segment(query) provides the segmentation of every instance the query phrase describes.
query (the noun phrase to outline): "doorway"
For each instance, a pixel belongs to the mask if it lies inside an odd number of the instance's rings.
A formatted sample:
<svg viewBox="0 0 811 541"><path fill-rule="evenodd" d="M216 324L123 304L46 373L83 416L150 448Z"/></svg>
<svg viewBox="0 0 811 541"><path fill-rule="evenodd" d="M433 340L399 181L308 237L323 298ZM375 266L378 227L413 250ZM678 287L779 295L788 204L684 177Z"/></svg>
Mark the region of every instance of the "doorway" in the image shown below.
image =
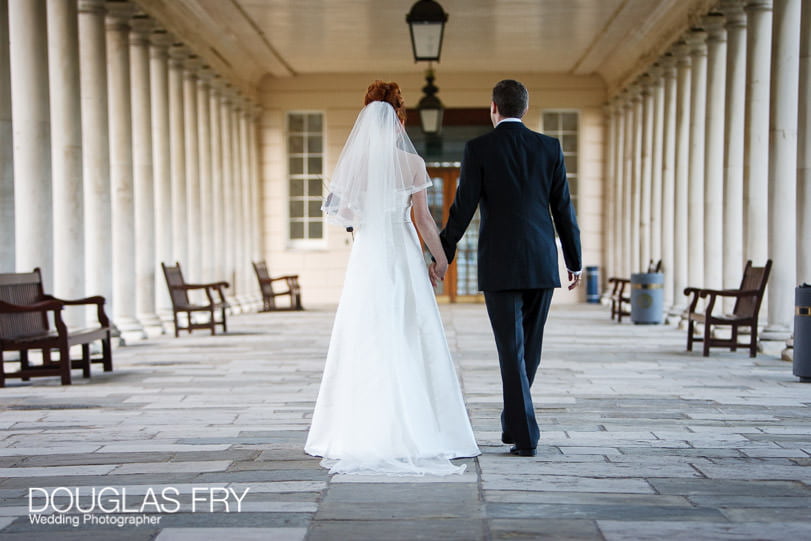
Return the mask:
<svg viewBox="0 0 811 541"><path fill-rule="evenodd" d="M458 244L454 262L450 265L444 281L436 289L437 301L454 303L459 302L483 302L483 295L478 290L477 267L477 256L479 229L479 213L478 208L465 234ZM459 167L428 167L428 172L433 184L427 191L428 207L439 229L446 223L459 181L460 171Z"/></svg>

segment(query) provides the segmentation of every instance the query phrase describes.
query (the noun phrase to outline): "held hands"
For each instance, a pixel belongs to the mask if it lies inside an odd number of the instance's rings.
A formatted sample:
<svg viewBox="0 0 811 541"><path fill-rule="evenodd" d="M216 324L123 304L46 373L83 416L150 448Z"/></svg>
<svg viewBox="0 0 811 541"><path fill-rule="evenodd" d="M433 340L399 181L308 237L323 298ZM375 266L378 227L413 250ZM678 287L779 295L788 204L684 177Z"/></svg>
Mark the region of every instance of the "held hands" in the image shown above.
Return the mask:
<svg viewBox="0 0 811 541"><path fill-rule="evenodd" d="M429 275L430 280L433 287L437 286L439 282L443 281L447 270L448 266L447 262L439 262L435 261L430 264L428 269Z"/></svg>
<svg viewBox="0 0 811 541"><path fill-rule="evenodd" d="M568 272L568 278L570 282L568 286L568 290L572 290L574 289L580 284L581 280L581 274L576 275L572 272Z"/></svg>

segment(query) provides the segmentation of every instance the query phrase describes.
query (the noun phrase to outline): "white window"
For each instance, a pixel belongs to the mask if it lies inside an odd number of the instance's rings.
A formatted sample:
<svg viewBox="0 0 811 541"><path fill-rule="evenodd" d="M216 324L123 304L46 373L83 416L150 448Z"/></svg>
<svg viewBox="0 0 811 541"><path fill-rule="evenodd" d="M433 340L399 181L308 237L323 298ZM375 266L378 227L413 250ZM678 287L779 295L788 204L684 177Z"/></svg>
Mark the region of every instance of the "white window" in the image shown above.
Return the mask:
<svg viewBox="0 0 811 541"><path fill-rule="evenodd" d="M323 189L324 144L323 127L323 113L301 112L292 112L287 114L288 170L288 193L289 201L288 220L289 230L288 237L292 245L301 247L312 246L320 246L324 237L324 217L321 209Z"/></svg>
<svg viewBox="0 0 811 541"><path fill-rule="evenodd" d="M579 116L578 112L545 110L543 114L543 124L542 133L556 138L561 142L567 173L569 187L573 204L577 208L578 180L578 138Z"/></svg>

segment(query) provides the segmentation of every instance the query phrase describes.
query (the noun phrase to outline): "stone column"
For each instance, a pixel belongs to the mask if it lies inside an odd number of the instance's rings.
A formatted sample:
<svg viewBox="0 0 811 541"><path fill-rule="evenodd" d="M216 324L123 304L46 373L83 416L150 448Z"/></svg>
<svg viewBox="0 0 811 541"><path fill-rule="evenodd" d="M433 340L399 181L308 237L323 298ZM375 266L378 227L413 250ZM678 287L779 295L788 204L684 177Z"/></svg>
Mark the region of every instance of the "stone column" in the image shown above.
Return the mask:
<svg viewBox="0 0 811 541"><path fill-rule="evenodd" d="M754 265L763 266L767 259L769 151L769 110L772 21L772 0L748 0L745 7L747 18L747 46L745 114L744 181L744 258L752 260ZM766 312L764 303L760 313Z"/></svg>
<svg viewBox="0 0 811 541"><path fill-rule="evenodd" d="M113 299L113 284L111 268L112 256L112 209L111 202L107 73L104 0L81 0L79 4L78 25L79 31L82 155L83 181L86 294L104 296L107 302L106 312L111 316L110 305ZM96 321L96 314L88 312L88 321Z"/></svg>
<svg viewBox="0 0 811 541"><path fill-rule="evenodd" d="M724 151L723 276L723 288L738 288L744 263L743 252L743 185L744 141L746 78L746 20L742 0L725 0L720 4L725 16L728 44L726 70L726 102ZM725 299L725 307L728 312L733 309L734 299Z"/></svg>
<svg viewBox="0 0 811 541"><path fill-rule="evenodd" d="M674 286L674 303L670 315L679 318L686 305L686 301L683 291L688 285L688 199L688 190L690 175L690 133L691 89L691 59L688 45L683 41L675 46L674 51L677 61L676 140L675 168L674 247L673 272Z"/></svg>
<svg viewBox="0 0 811 541"><path fill-rule="evenodd" d="M231 160L233 191L232 210L235 222L234 227L235 235L232 240L233 250L232 254L236 297L239 303L241 312L249 311L247 293L245 286L243 270L245 255L245 228L244 183L241 164L241 154L242 142L240 126L240 122L242 103L242 97L237 94L234 99L229 111L231 132Z"/></svg>
<svg viewBox="0 0 811 541"><path fill-rule="evenodd" d="M199 161L198 169L199 173L200 203L200 230L198 234L201 240L200 245L201 276L204 282L215 281L214 268L215 260L213 252L213 189L211 167L211 161L210 104L210 82L212 75L211 70L207 67L203 67L200 71L197 86L196 115L198 123L197 133L198 137Z"/></svg>
<svg viewBox="0 0 811 541"><path fill-rule="evenodd" d="M0 0L0 273L15 272L15 226L12 121L9 56L8 0Z"/></svg>
<svg viewBox="0 0 811 541"><path fill-rule="evenodd" d="M644 267L641 262L641 246L642 242L641 231L642 226L641 217L642 183L642 156L644 119L643 118L643 89L641 85L634 88L632 133L633 133L631 202L631 273L640 272Z"/></svg>
<svg viewBox="0 0 811 541"><path fill-rule="evenodd" d="M675 290L674 274L677 264L675 253L675 242L674 231L676 200L675 180L676 166L676 137L677 83L676 60L673 54L669 53L664 56L662 61L664 77L664 116L662 171L662 255L664 274L664 299L666 308L674 305L674 299L682 297L683 292Z"/></svg>
<svg viewBox="0 0 811 541"><path fill-rule="evenodd" d="M255 202L250 167L250 152L249 125L253 106L247 98L243 100L239 118L240 143L239 165L241 169L242 185L242 200L243 244L242 257L239 262L239 266L243 279L243 290L248 303L252 310L256 310L257 298L257 287L254 282L250 280L252 267L251 262L254 254L253 243L256 226L254 219Z"/></svg>
<svg viewBox="0 0 811 541"><path fill-rule="evenodd" d="M233 311L238 313L240 308L236 298L236 288L234 268L234 244L236 240L236 231L234 205L234 181L232 158L233 154L232 139L233 135L231 117L231 92L230 85L225 84L223 89L219 109L220 119L222 170L223 230L223 247L224 255L223 259L225 274L222 279L229 281L230 287L227 291L228 299Z"/></svg>
<svg viewBox="0 0 811 541"><path fill-rule="evenodd" d="M256 261L264 258L263 253L264 228L263 209L264 193L260 171L260 140L259 136L263 109L261 105L254 105L249 126L249 140L252 187L252 196L254 217L253 252L252 258ZM261 307L262 300L261 293L257 288L257 308Z"/></svg>
<svg viewBox="0 0 811 541"><path fill-rule="evenodd" d="M718 289L723 288L723 246L725 232L723 228L724 181L724 129L725 107L726 65L726 35L724 16L719 13L711 13L702 19L708 35L707 42L707 68L706 137L704 183L704 218L703 287Z"/></svg>
<svg viewBox="0 0 811 541"><path fill-rule="evenodd" d="M632 245L633 203L633 178L634 170L633 166L634 130L634 111L633 96L630 89L625 106L624 119L625 143L624 154L623 211L623 244L624 276L629 277L632 272L636 272L636 263L633 259Z"/></svg>
<svg viewBox="0 0 811 541"><path fill-rule="evenodd" d="M136 283L136 313L147 335L156 336L163 333L163 328L156 312L155 297L156 293L155 218L154 170L151 117L152 113L150 79L150 35L154 27L154 22L146 16L140 15L132 19L132 29L130 36L132 129L133 157L133 179L135 199L135 261Z"/></svg>
<svg viewBox="0 0 811 541"><path fill-rule="evenodd" d="M767 326L762 336L762 341L779 340L781 344L791 336L794 313L794 289L796 285L796 265L797 146L799 83L799 64L801 9L801 0L775 0L772 51L771 96L776 98L771 100L770 117L770 146L768 208L768 231L769 257L774 261L768 285L769 300ZM768 350L770 345L764 344L764 350Z"/></svg>
<svg viewBox="0 0 811 541"><path fill-rule="evenodd" d="M188 261L187 240L187 213L184 124L183 81L184 62L188 55L185 47L179 44L174 44L169 51L169 75L168 79L169 95L169 153L171 157L171 180L172 240L173 260L185 265Z"/></svg>
<svg viewBox="0 0 811 541"><path fill-rule="evenodd" d="M612 274L621 277L625 276L624 225L624 184L625 180L624 169L625 163L624 159L625 149L625 97L622 93L615 98L616 134L614 169L614 223L613 227L614 241L612 248L614 255L614 265L611 269Z"/></svg>
<svg viewBox="0 0 811 541"><path fill-rule="evenodd" d="M134 12L134 6L126 2L107 2L106 38L108 69L108 102L110 133L110 175L112 195L113 272L113 318L121 333L121 339L125 343L145 337L144 331L137 319L136 294L135 247L133 165L130 61L129 48L130 20Z"/></svg>
<svg viewBox="0 0 811 541"><path fill-rule="evenodd" d="M197 56L191 55L186 59L183 86L185 161L186 184L187 226L187 257L188 263L184 265L184 277L190 282L200 282L202 272L201 255L202 242L200 235L201 230L199 165L197 111L197 71L201 64Z"/></svg>
<svg viewBox="0 0 811 541"><path fill-rule="evenodd" d="M223 184L222 138L220 105L222 97L221 90L222 82L216 75L211 83L211 91L209 95L209 102L211 165L212 202L212 257L214 261L213 273L216 280L227 280L227 273L225 265L224 207Z"/></svg>
<svg viewBox="0 0 811 541"><path fill-rule="evenodd" d="M13 123L13 163L15 183L15 223L16 269L20 272L29 272L38 266L42 271L45 291L53 291L53 229L48 81L48 64L46 38L46 5L44 0L9 0L9 45L12 113Z"/></svg>
<svg viewBox="0 0 811 541"><path fill-rule="evenodd" d="M706 32L700 29L694 29L686 35L692 60L691 79L690 133L690 143L688 203L688 286L703 287L704 277L704 191L705 151L707 76L707 57Z"/></svg>
<svg viewBox="0 0 811 541"><path fill-rule="evenodd" d="M172 218L173 214L172 195L170 141L168 63L168 49L174 38L164 30L157 30L151 35L150 60L150 81L151 127L155 221L155 261L154 272L155 276L156 308L161 321L168 322L172 320L172 306L160 263L173 264L172 229Z"/></svg>
<svg viewBox="0 0 811 541"><path fill-rule="evenodd" d="M651 199L652 185L653 134L654 128L654 96L652 91L653 77L648 73L643 75L641 96L642 100L641 159L640 194L640 218L639 223L640 237L639 270L643 271L647 269L651 256L651 215L652 203Z"/></svg>
<svg viewBox="0 0 811 541"><path fill-rule="evenodd" d="M811 0L803 0L800 57L800 91L798 123L798 163L797 198L797 283L811 283L811 236L806 232L811 231Z"/></svg>
<svg viewBox="0 0 811 541"><path fill-rule="evenodd" d="M653 80L651 90L653 98L652 173L651 182L650 253L650 258L656 261L662 260L662 210L665 203L662 198L663 182L664 127L664 115L665 89L661 61L654 66L652 73ZM668 267L672 264L672 260L665 263ZM666 204L672 204L672 197ZM665 265L663 261L663 272Z"/></svg>
<svg viewBox="0 0 811 541"><path fill-rule="evenodd" d="M615 263L614 258L616 247L614 227L615 209L615 188L616 184L615 169L615 157L617 136L615 104L612 100L604 106L604 113L606 120L606 132L607 150L604 174L605 179L604 190L605 197L603 202L604 206L603 223L603 234L602 241L605 248L602 273L603 277L603 284L608 276L614 276Z"/></svg>
<svg viewBox="0 0 811 541"><path fill-rule="evenodd" d="M84 240L83 200L82 193L82 164L78 29L77 4L75 0L47 0L47 32L49 63L52 180L54 233L54 285L53 294L61 298L76 299L85 297ZM85 318L84 310L65 309L64 320L70 327L83 327Z"/></svg>

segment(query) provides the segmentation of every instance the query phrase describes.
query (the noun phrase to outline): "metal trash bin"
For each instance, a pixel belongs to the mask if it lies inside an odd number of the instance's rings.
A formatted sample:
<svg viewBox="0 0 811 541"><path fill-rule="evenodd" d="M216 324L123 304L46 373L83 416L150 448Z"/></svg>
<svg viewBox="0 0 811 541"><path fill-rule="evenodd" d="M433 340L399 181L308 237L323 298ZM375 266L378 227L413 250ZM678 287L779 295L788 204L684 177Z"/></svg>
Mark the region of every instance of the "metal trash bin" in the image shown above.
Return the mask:
<svg viewBox="0 0 811 541"><path fill-rule="evenodd" d="M631 293L630 297L631 307L631 321L636 324L659 324L663 322L664 306L664 293L663 289L664 279L664 273L633 273L631 277Z"/></svg>
<svg viewBox="0 0 811 541"><path fill-rule="evenodd" d="M795 300L793 369L793 374L799 378L801 382L811 383L811 285L807 284L803 284L795 288Z"/></svg>
<svg viewBox="0 0 811 541"><path fill-rule="evenodd" d="M600 303L599 282L599 270L598 266L586 266L586 299L587 303Z"/></svg>

